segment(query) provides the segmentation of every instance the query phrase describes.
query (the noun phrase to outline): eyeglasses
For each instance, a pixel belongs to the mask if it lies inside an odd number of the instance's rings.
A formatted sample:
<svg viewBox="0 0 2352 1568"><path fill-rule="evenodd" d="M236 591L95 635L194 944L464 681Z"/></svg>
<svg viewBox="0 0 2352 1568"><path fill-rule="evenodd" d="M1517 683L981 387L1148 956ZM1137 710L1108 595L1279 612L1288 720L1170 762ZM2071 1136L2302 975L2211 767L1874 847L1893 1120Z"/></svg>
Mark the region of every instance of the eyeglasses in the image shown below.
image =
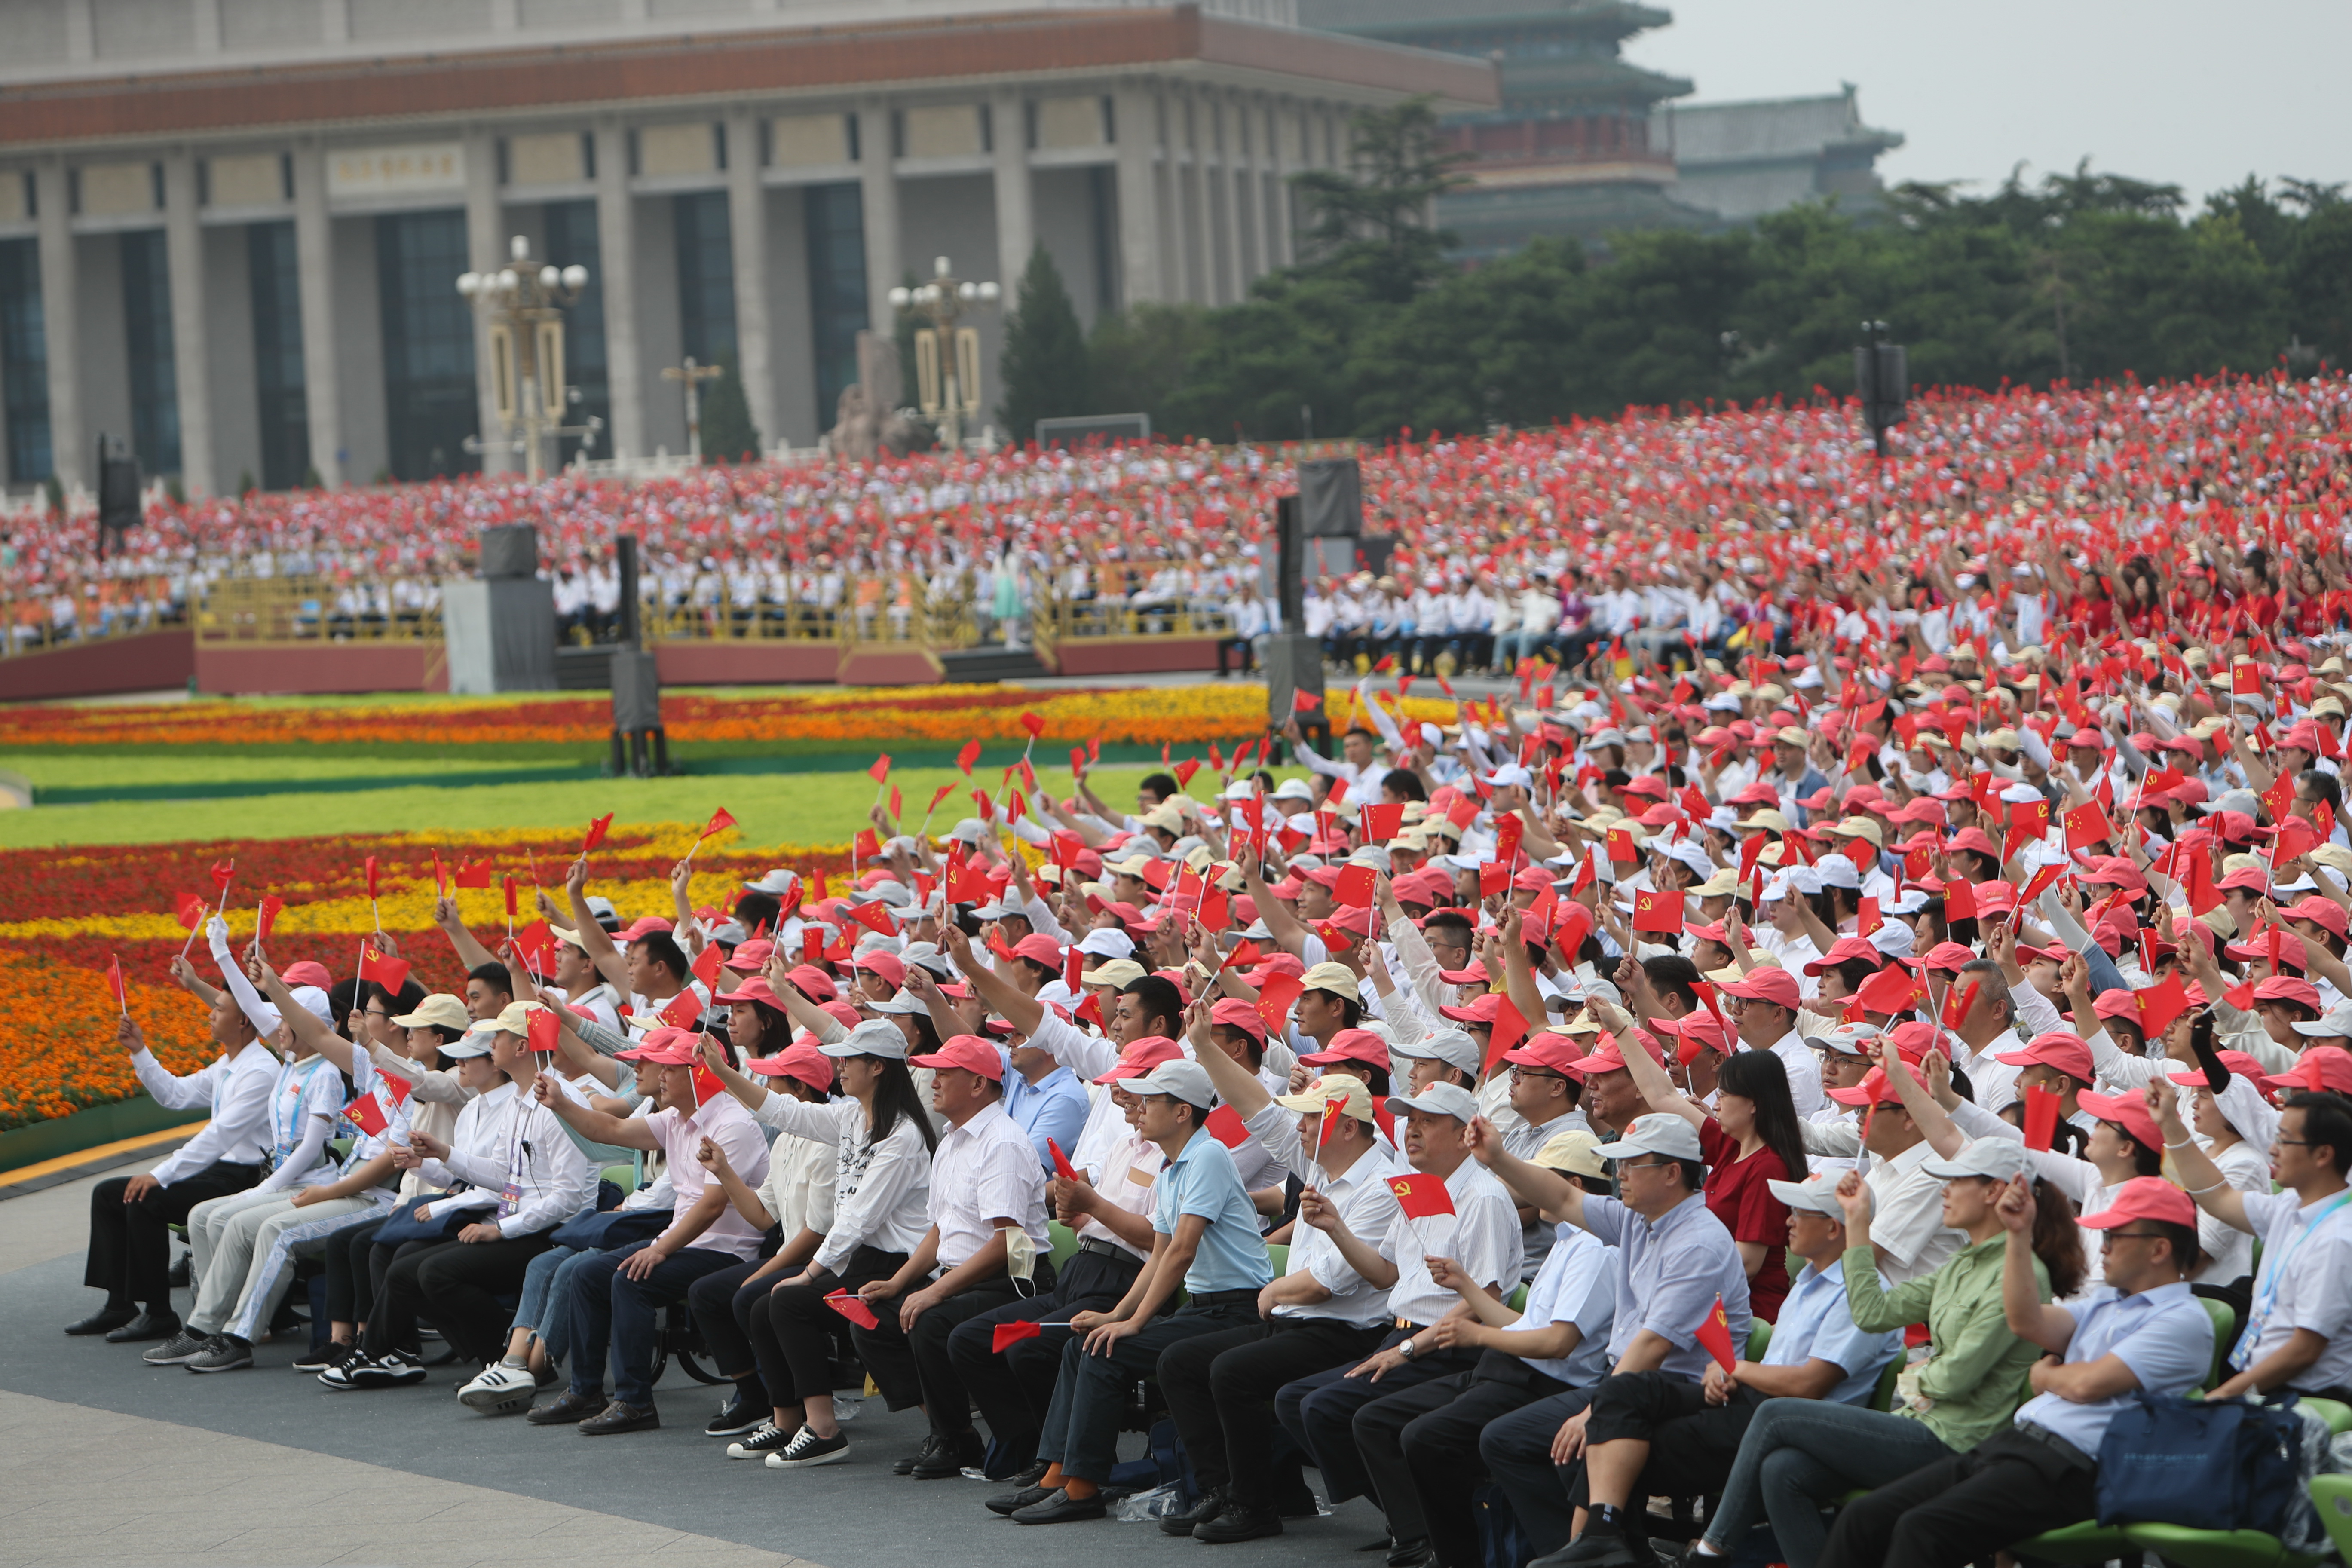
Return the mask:
<svg viewBox="0 0 2352 1568"><path fill-rule="evenodd" d="M1629 1160L1620 1161L1617 1167L1621 1173L1625 1171L1643 1169L1661 1169L1675 1165L1676 1162L1664 1159L1639 1162Z"/></svg>
<svg viewBox="0 0 2352 1568"><path fill-rule="evenodd" d="M1528 1079L1556 1079L1564 1080L1564 1075L1545 1069L1516 1067L1510 1068L1509 1076L1515 1081Z"/></svg>

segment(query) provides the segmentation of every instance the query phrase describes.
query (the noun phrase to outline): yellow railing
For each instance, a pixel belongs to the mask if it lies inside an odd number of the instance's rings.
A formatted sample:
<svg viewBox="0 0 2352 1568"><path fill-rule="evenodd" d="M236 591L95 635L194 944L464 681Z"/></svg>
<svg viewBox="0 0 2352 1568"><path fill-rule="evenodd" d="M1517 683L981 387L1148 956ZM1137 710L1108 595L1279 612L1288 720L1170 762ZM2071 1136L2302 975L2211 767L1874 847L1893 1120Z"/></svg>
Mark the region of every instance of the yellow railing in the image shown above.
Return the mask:
<svg viewBox="0 0 2352 1568"><path fill-rule="evenodd" d="M1066 600L1050 598L1038 605L1033 615L1040 646L1083 638L1180 637L1230 637L1230 619L1221 611L1180 602L1134 603L1122 599Z"/></svg>
<svg viewBox="0 0 2352 1568"><path fill-rule="evenodd" d="M13 584L0 584L0 658L118 637L150 632L185 625L187 608L174 599L172 579L161 576L102 580L52 593L12 592Z"/></svg>
<svg viewBox="0 0 2352 1568"><path fill-rule="evenodd" d="M303 577L224 578L205 585L194 616L198 639L208 642L279 642L284 641L382 642L441 641L442 630L438 608L401 604L388 584Z"/></svg>

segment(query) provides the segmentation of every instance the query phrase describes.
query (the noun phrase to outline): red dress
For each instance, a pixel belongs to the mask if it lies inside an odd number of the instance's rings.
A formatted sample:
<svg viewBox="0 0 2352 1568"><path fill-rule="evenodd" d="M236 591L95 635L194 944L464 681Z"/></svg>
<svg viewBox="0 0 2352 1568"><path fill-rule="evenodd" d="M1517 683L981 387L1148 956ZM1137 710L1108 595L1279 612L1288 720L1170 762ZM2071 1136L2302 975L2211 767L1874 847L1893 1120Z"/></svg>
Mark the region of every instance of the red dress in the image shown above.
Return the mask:
<svg viewBox="0 0 2352 1568"><path fill-rule="evenodd" d="M1767 1182L1790 1179L1780 1156L1768 1146L1742 1159L1737 1143L1711 1117L1699 1126L1701 1147L1708 1171L1705 1200L1710 1211L1730 1230L1735 1241L1767 1245L1766 1259L1749 1280L1750 1311L1760 1320L1773 1321L1790 1284L1785 1264L1789 1208L1771 1194Z"/></svg>

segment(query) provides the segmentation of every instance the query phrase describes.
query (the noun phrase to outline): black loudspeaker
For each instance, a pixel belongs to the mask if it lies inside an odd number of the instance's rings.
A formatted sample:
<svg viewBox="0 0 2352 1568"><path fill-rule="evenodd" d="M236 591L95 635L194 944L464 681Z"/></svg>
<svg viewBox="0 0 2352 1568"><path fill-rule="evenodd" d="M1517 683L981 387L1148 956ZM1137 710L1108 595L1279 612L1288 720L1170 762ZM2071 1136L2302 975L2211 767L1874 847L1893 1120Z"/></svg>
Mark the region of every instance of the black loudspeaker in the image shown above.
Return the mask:
<svg viewBox="0 0 2352 1568"><path fill-rule="evenodd" d="M614 653L611 668L614 729L626 734L661 728L660 686L655 654L625 650Z"/></svg>
<svg viewBox="0 0 2352 1568"><path fill-rule="evenodd" d="M530 578L536 575L540 563L535 525L525 523L483 528L479 532L479 576L485 580Z"/></svg>
<svg viewBox="0 0 2352 1568"><path fill-rule="evenodd" d="M1307 538L1352 537L1360 534L1362 527L1360 469L1356 458L1318 458L1299 465L1299 494L1303 532Z"/></svg>
<svg viewBox="0 0 2352 1568"><path fill-rule="evenodd" d="M101 534L101 552L105 533L119 534L140 524L142 518L140 493L142 475L136 458L110 451L113 444L102 434L98 440L98 521Z"/></svg>
<svg viewBox="0 0 2352 1568"><path fill-rule="evenodd" d="M1306 729L1322 727L1327 734L1328 719L1321 707L1301 712L1294 702L1295 694L1304 691L1321 698L1326 689L1320 639L1299 633L1282 633L1267 637L1259 654L1267 686L1270 722L1277 731L1296 716Z"/></svg>
<svg viewBox="0 0 2352 1568"><path fill-rule="evenodd" d="M635 650L641 644L638 542L637 536L624 534L615 539L615 563L619 595L619 639L623 647Z"/></svg>
<svg viewBox="0 0 2352 1568"><path fill-rule="evenodd" d="M1303 582L1307 565L1301 521L1302 509L1299 496L1288 495L1276 498L1277 552L1277 575L1275 597L1283 631L1298 631L1303 624Z"/></svg>

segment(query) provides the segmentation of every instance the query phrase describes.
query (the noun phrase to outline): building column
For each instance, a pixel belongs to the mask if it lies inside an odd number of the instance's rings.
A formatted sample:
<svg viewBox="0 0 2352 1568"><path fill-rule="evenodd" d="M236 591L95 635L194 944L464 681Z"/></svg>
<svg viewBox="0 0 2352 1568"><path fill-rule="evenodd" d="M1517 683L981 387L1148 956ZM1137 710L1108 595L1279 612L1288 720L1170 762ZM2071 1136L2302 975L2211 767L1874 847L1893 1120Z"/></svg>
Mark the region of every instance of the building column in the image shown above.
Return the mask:
<svg viewBox="0 0 2352 1568"><path fill-rule="evenodd" d="M872 331L886 337L895 331L895 313L887 296L898 283L903 268L899 218L899 195L895 170L891 112L887 105L877 102L860 106L857 115L864 247L868 291L868 317Z"/></svg>
<svg viewBox="0 0 2352 1568"><path fill-rule="evenodd" d="M466 178L467 264L472 271L493 274L511 264L498 184L497 153L494 139L486 132L469 132L464 139ZM525 470L527 465L522 454L489 449L488 444L506 440L511 435L499 417L489 313L467 304L472 317L478 404L478 433L487 447L481 454L481 471L486 475ZM522 395L519 384L513 390L518 407Z"/></svg>
<svg viewBox="0 0 2352 1568"><path fill-rule="evenodd" d="M1248 239L1244 225L1242 195L1251 159L1244 147L1243 121L1246 111L1239 102L1223 98L1215 101L1220 157L1216 181L1226 227L1230 295L1224 302L1233 304L1246 297L1251 274L1247 259Z"/></svg>
<svg viewBox="0 0 2352 1568"><path fill-rule="evenodd" d="M593 132L601 283L612 425L603 457L622 458L641 455L647 450L638 340L635 284L635 208L628 184L626 130L617 124L600 124Z"/></svg>
<svg viewBox="0 0 2352 1568"><path fill-rule="evenodd" d="M191 498L207 498L215 492L215 458L208 382L209 363L207 299L194 163L191 154L179 151L165 158L165 219L175 374L175 397L181 433L183 487Z"/></svg>
<svg viewBox="0 0 2352 1568"><path fill-rule="evenodd" d="M1129 88L1118 93L1114 104L1116 200L1118 204L1120 292L1118 307L1124 310L1139 302L1158 302L1165 298L1160 257L1160 204L1155 163L1156 120L1151 99L1145 91Z"/></svg>
<svg viewBox="0 0 2352 1568"><path fill-rule="evenodd" d="M779 442L768 291L770 271L765 188L761 178L759 122L752 116L738 113L726 121L730 239L739 361L736 369L746 397L751 420L764 442Z"/></svg>
<svg viewBox="0 0 2352 1568"><path fill-rule="evenodd" d="M1035 244L1034 184L1028 161L1026 110L1023 99L1008 94L992 100L993 189L998 243L997 272L1008 308L1017 304L1016 290Z"/></svg>
<svg viewBox="0 0 2352 1568"><path fill-rule="evenodd" d="M294 150L295 225L310 463L329 489L347 483L345 467L346 444L340 406L340 372L333 294L332 235L326 204L324 154L315 142Z"/></svg>
<svg viewBox="0 0 2352 1568"><path fill-rule="evenodd" d="M38 248L47 364L53 473L68 490L87 486L95 477L88 466L79 375L81 361L78 328L78 276L70 223L68 173L61 161L48 161L36 170Z"/></svg>
<svg viewBox="0 0 2352 1568"><path fill-rule="evenodd" d="M1169 237L1173 261L1171 283L1174 300L1181 303L1207 303L1205 292L1196 287L1198 274L1194 237L1206 216L1191 199L1199 167L1200 153L1197 144L1197 117L1191 111L1192 97L1182 88L1172 89L1162 100L1166 120L1165 151L1171 213ZM1197 254L1208 254L1204 245Z"/></svg>

